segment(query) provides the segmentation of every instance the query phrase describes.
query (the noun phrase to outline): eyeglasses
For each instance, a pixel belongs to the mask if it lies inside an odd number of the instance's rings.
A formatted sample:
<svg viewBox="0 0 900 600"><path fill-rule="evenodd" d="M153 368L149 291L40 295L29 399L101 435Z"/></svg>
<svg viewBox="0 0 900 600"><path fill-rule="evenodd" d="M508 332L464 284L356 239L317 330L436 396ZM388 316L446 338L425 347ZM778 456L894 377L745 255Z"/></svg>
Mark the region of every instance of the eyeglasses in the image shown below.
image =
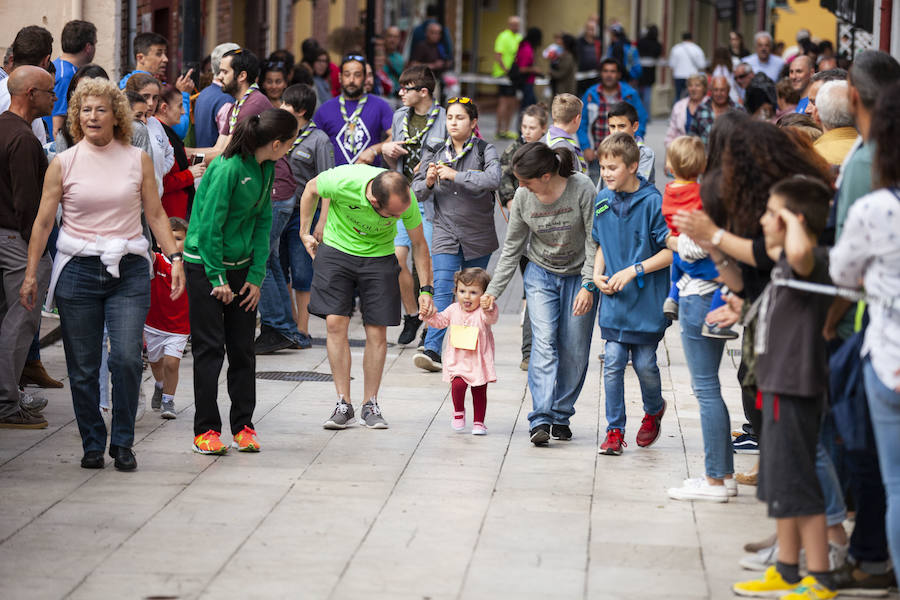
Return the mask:
<svg viewBox="0 0 900 600"><path fill-rule="evenodd" d="M456 103L465 104L473 103L472 102L471 98L465 97L452 97L447 102L448 105Z"/></svg>
<svg viewBox="0 0 900 600"><path fill-rule="evenodd" d="M402 87L398 89L398 93L408 93L413 91L417 91L421 89L424 89L423 86L409 86L405 87Z"/></svg>
<svg viewBox="0 0 900 600"><path fill-rule="evenodd" d="M739 79L743 79L751 75L753 73L749 72L745 72L745 73L739 75L735 75L736 78Z"/></svg>

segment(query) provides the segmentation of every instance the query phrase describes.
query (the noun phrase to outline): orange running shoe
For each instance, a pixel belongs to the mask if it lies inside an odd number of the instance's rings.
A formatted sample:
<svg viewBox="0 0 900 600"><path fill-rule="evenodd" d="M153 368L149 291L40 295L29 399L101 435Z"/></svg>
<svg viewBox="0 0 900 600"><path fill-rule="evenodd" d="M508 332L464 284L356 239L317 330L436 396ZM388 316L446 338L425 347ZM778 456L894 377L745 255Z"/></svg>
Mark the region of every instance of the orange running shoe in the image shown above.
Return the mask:
<svg viewBox="0 0 900 600"><path fill-rule="evenodd" d="M219 433L213 430L209 430L203 434L197 435L194 439L193 450L198 453L205 454L210 454L221 455L227 453L227 447L221 443Z"/></svg>
<svg viewBox="0 0 900 600"><path fill-rule="evenodd" d="M232 443L232 448L237 448L239 452L260 452L260 445L256 437L256 431L246 426L238 433L234 436L234 440Z"/></svg>

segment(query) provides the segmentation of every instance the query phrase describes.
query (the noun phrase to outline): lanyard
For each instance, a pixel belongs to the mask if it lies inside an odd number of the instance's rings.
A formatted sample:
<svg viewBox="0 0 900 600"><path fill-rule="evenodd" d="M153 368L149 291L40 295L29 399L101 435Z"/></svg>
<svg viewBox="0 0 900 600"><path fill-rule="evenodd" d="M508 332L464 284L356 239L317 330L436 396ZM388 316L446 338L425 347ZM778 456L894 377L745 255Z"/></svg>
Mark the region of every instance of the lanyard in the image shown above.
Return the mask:
<svg viewBox="0 0 900 600"><path fill-rule="evenodd" d="M310 121L305 129L301 132L293 143L289 151L289 154L293 152L295 148L307 138L313 130L317 128L316 124L312 121Z"/></svg>
<svg viewBox="0 0 900 600"><path fill-rule="evenodd" d="M413 145L418 145L424 136L434 123L440 111L440 107L438 104L434 104L429 114L425 125L414 137L410 137L408 125L409 117L413 110L412 108L408 111L406 113L403 120L403 135L408 144Z"/></svg>
<svg viewBox="0 0 900 600"><path fill-rule="evenodd" d="M355 156L357 152L357 145L355 137L356 125L368 98L368 94L364 94L359 101L355 109L348 119L345 104L345 99L342 93L339 97L340 112L346 126L345 135L345 147L350 148Z"/></svg>
<svg viewBox="0 0 900 600"><path fill-rule="evenodd" d="M445 165L449 165L457 162L467 154L475 144L476 137L473 133L459 154L454 157L452 156L451 151L453 146L451 138L448 138L445 144L445 150L446 160L439 161L439 164Z"/></svg>
<svg viewBox="0 0 900 600"><path fill-rule="evenodd" d="M567 137L559 137L551 138L549 131L546 135L546 145L552 148L555 143L559 141L563 141L569 143L573 148L573 152L578 160L579 169L582 174L587 174L588 168L587 163L579 149L577 152L575 149L575 145L572 139Z"/></svg>
<svg viewBox="0 0 900 600"><path fill-rule="evenodd" d="M229 132L233 134L235 126L236 126L239 113L244 103L254 90L259 90L258 85L254 83L248 89L240 100L233 107L229 120Z"/></svg>

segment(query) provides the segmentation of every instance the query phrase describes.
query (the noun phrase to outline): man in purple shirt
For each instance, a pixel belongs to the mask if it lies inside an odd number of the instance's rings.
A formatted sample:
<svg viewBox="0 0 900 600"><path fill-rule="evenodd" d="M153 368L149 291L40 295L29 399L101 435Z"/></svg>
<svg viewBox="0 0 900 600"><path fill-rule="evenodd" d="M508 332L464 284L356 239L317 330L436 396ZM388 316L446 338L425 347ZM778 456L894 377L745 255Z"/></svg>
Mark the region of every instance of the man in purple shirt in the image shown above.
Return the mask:
<svg viewBox="0 0 900 600"><path fill-rule="evenodd" d="M362 163L381 166L380 156L383 143L391 140L391 129L393 112L389 104L381 98L364 92L365 66L365 57L351 54L343 59L340 72L341 95L326 102L320 106L314 117L317 127L329 135L334 146L335 165Z"/></svg>

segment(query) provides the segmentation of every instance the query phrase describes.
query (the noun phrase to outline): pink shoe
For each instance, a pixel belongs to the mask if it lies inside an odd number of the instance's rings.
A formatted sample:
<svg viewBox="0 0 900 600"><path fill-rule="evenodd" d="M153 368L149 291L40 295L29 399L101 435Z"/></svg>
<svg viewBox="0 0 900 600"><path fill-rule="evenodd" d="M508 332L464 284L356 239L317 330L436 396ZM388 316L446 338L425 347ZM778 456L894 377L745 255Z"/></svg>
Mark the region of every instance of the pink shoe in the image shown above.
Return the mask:
<svg viewBox="0 0 900 600"><path fill-rule="evenodd" d="M465 427L465 412L454 412L451 421L451 426L455 432L460 432L464 431Z"/></svg>
<svg viewBox="0 0 900 600"><path fill-rule="evenodd" d="M475 422L472 429L472 435L487 435L487 429L483 423Z"/></svg>

